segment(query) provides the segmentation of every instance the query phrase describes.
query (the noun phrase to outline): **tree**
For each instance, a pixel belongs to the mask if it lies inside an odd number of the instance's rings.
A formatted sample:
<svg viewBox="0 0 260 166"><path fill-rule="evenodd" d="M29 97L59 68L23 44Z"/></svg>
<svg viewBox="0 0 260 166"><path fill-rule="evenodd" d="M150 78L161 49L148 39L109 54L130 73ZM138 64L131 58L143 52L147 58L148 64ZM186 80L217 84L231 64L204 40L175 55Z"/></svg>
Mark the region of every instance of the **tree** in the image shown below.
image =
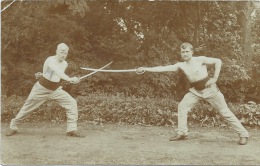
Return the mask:
<svg viewBox="0 0 260 166"><path fill-rule="evenodd" d="M241 28L241 44L243 56L243 60L247 67L248 68L250 68L252 61L252 21L252 12L253 12L255 7L254 2L250 1L247 1L243 2L237 2L238 8L238 21Z"/></svg>
<svg viewBox="0 0 260 166"><path fill-rule="evenodd" d="M70 66L67 72L79 75L86 74L78 67L83 66L95 67L113 60L112 68L134 68L140 66L151 66L172 64L181 60L179 54L179 47L182 42L191 42L195 47L195 54L217 57L221 59L227 58L227 66L231 59L235 59L234 65L240 69L231 68L227 70L222 70L224 80L219 82L224 86L231 82L230 89L238 91L238 87L234 88L233 84L239 82L238 86L245 88L243 81L248 78L241 65L242 53L241 49L244 42L240 41L240 37L243 27L239 26L237 9L239 4L244 2L196 1L156 1L152 2L144 1L109 1L59 0L55 1L16 1L6 10L2 14L2 61L4 65L3 79L8 82L2 83L4 88L8 87L12 93L21 85L29 85L22 79L26 74L31 76L33 83L33 74L41 69L42 63L46 57L53 54L58 43L65 42L70 46L70 53L74 56L69 56ZM131 75L109 74L98 74L88 79L88 88L80 87L74 89L75 92L90 91L101 88L109 92L126 91L130 94L140 94L138 82L145 81L142 85L142 96L147 92L151 94L164 96L173 92L184 90L180 88L184 81L180 81L178 85L179 76L174 76L168 73L162 74L148 74L143 77L131 77ZM254 49L259 50L258 42L259 38L258 17L255 19L252 33L245 36L252 36L252 43L255 42ZM19 72L20 81L14 82L12 75ZM128 86L131 79L131 87Z"/></svg>

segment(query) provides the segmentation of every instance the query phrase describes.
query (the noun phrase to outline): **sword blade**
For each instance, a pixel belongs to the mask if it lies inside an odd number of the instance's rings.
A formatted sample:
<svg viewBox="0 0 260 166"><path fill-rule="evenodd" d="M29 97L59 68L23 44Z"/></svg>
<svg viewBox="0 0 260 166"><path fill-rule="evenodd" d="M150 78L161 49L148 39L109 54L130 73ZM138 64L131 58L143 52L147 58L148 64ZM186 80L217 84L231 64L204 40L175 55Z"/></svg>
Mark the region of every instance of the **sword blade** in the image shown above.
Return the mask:
<svg viewBox="0 0 260 166"><path fill-rule="evenodd" d="M135 72L136 70L137 69L132 69L118 70L102 70L90 68L85 68L81 67L81 69L86 70L93 71L97 71L98 70L100 72Z"/></svg>
<svg viewBox="0 0 260 166"><path fill-rule="evenodd" d="M103 69L111 64L113 61L111 61L111 62L104 66L98 69L97 69L93 72L83 76L79 78L80 80L94 74L100 71L102 71L102 69Z"/></svg>

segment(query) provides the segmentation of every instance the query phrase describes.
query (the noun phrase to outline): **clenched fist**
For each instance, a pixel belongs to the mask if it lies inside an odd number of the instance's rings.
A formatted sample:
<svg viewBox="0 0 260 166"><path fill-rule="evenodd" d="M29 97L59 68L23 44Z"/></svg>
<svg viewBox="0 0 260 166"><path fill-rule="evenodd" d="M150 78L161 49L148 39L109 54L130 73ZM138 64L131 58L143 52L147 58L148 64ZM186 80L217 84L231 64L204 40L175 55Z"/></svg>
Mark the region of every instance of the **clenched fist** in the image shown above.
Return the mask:
<svg viewBox="0 0 260 166"><path fill-rule="evenodd" d="M41 78L43 74L41 72L37 72L36 74L35 72L35 78L37 79Z"/></svg>
<svg viewBox="0 0 260 166"><path fill-rule="evenodd" d="M75 84L79 83L80 81L81 80L77 77L73 77L70 79L70 83Z"/></svg>

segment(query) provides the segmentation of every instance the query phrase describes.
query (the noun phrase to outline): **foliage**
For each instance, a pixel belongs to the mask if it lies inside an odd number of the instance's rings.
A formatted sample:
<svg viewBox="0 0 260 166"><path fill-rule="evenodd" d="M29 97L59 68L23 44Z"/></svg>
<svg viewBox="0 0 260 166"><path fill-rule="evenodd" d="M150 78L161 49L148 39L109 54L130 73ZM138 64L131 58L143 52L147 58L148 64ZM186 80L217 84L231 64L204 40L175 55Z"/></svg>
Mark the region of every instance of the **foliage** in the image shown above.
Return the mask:
<svg viewBox="0 0 260 166"><path fill-rule="evenodd" d="M44 120L49 121L53 123L61 123L65 121L66 121L66 115L64 109L58 105L58 104L53 101L48 101L42 105L38 108L23 121L28 122L38 122ZM11 118L14 118L24 103L26 99L25 97L19 97L15 95L8 97L2 94L1 99L2 97L1 114L1 121L4 122L10 121Z"/></svg>
<svg viewBox="0 0 260 166"><path fill-rule="evenodd" d="M250 85L248 83L251 78L250 77L247 71L243 66L239 65L241 63L240 62L234 59L231 60L225 57L224 59L223 57L223 65L222 70L221 74L219 78L218 84L220 88L220 89L224 91L226 97L230 100L236 102L240 102L244 101L246 92L247 92L250 87Z"/></svg>
<svg viewBox="0 0 260 166"><path fill-rule="evenodd" d="M177 126L177 110L178 102L171 98L160 98L138 97L132 96L128 97L121 93L114 95L102 93L95 93L82 96L76 97L79 111L79 121L85 121L92 122L96 124L109 123L142 125L165 126ZM189 125L200 125L206 127L224 127L228 125L222 116L207 103L205 102L200 102L188 115L188 121ZM66 115L65 110L55 103L53 102L46 102L25 119L26 122L35 121L33 122L45 121L53 123L62 123L66 122ZM260 105L236 104L229 103L230 108L243 124L250 126L260 126ZM25 98L14 96L10 97L2 96L3 101L1 118L2 122L8 122L17 112L23 104Z"/></svg>
<svg viewBox="0 0 260 166"><path fill-rule="evenodd" d="M2 118L1 120L2 122L7 121L14 117L15 117L15 116L18 112L20 108L23 104L24 100L25 102L25 97L18 97L20 96L13 95L9 97L8 97L5 95L1 95L1 118Z"/></svg>
<svg viewBox="0 0 260 166"><path fill-rule="evenodd" d="M55 54L56 45L61 42L67 43L70 48L68 59L69 67L66 72L71 76L75 75L82 76L89 72L80 69L81 66L96 68L113 61L109 69L130 69L142 66L152 66L173 64L180 60L179 47L180 43L186 41L193 43L196 55L203 55L220 58L224 62L218 84L228 100L234 102L242 102L249 88L249 75L242 65L241 58L245 55L241 53L240 33L243 28L239 26L238 21L237 5L233 2L224 2L216 1L204 2L158 1L154 2L138 1L106 1L60 0L56 1L16 1L6 10L2 14L2 69L1 73L3 93L8 96L17 95L27 96L35 80L34 73L42 70L42 65L47 56ZM102 92L114 94L123 93L127 96L134 95L140 97L171 97L178 101L186 93L188 86L187 82L181 73L147 73L137 76L133 73L98 73L74 86L64 83L64 89L68 90L74 96L84 96L94 92ZM258 33L259 17L255 18L252 36L257 55L258 50L259 31ZM119 25L117 20L123 20L126 29ZM255 11L258 17L260 11Z"/></svg>
<svg viewBox="0 0 260 166"><path fill-rule="evenodd" d="M243 124L250 126L259 126L260 124L260 104L244 104L238 105L240 106L230 103L230 107L233 111L234 109L237 116Z"/></svg>
<svg viewBox="0 0 260 166"><path fill-rule="evenodd" d="M91 95L87 97L79 97L78 100L79 106L82 113L80 118L86 118L90 120L98 120L98 122L107 122L131 124L157 125L173 125L176 118L176 111L173 110L176 109L176 103L169 99L163 99L159 101L158 99L142 98L137 98L134 96L126 97L122 94L118 94L117 96L112 96L103 94L102 96Z"/></svg>

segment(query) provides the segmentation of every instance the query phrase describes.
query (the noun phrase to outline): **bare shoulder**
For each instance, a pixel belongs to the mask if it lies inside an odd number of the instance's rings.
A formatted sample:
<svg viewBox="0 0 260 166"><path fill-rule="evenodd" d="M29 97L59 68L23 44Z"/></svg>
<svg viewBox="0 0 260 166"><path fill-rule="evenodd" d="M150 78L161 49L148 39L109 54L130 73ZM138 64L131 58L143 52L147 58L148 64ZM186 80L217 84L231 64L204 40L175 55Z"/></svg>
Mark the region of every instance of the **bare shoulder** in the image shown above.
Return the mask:
<svg viewBox="0 0 260 166"><path fill-rule="evenodd" d="M192 58L194 58L194 59L199 61L203 61L209 58L210 57L202 56L197 56Z"/></svg>
<svg viewBox="0 0 260 166"><path fill-rule="evenodd" d="M181 67L184 65L184 62L177 62L175 65L180 68Z"/></svg>
<svg viewBox="0 0 260 166"><path fill-rule="evenodd" d="M210 64L208 65L214 64L220 62L221 62L221 60L217 58L204 56L199 56L195 58L199 59L197 60L200 61L205 64Z"/></svg>
<svg viewBox="0 0 260 166"><path fill-rule="evenodd" d="M54 57L55 59L55 56L49 56L48 58L47 56L46 62L50 62L55 61Z"/></svg>
<svg viewBox="0 0 260 166"><path fill-rule="evenodd" d="M183 70L185 67L185 63L183 62L178 62L175 64L174 65L177 71L179 70Z"/></svg>
<svg viewBox="0 0 260 166"><path fill-rule="evenodd" d="M53 62L53 56L48 56L50 57L47 57L44 63L44 65L48 65Z"/></svg>
<svg viewBox="0 0 260 166"><path fill-rule="evenodd" d="M66 68L68 66L68 62L67 61L63 61L63 64Z"/></svg>

